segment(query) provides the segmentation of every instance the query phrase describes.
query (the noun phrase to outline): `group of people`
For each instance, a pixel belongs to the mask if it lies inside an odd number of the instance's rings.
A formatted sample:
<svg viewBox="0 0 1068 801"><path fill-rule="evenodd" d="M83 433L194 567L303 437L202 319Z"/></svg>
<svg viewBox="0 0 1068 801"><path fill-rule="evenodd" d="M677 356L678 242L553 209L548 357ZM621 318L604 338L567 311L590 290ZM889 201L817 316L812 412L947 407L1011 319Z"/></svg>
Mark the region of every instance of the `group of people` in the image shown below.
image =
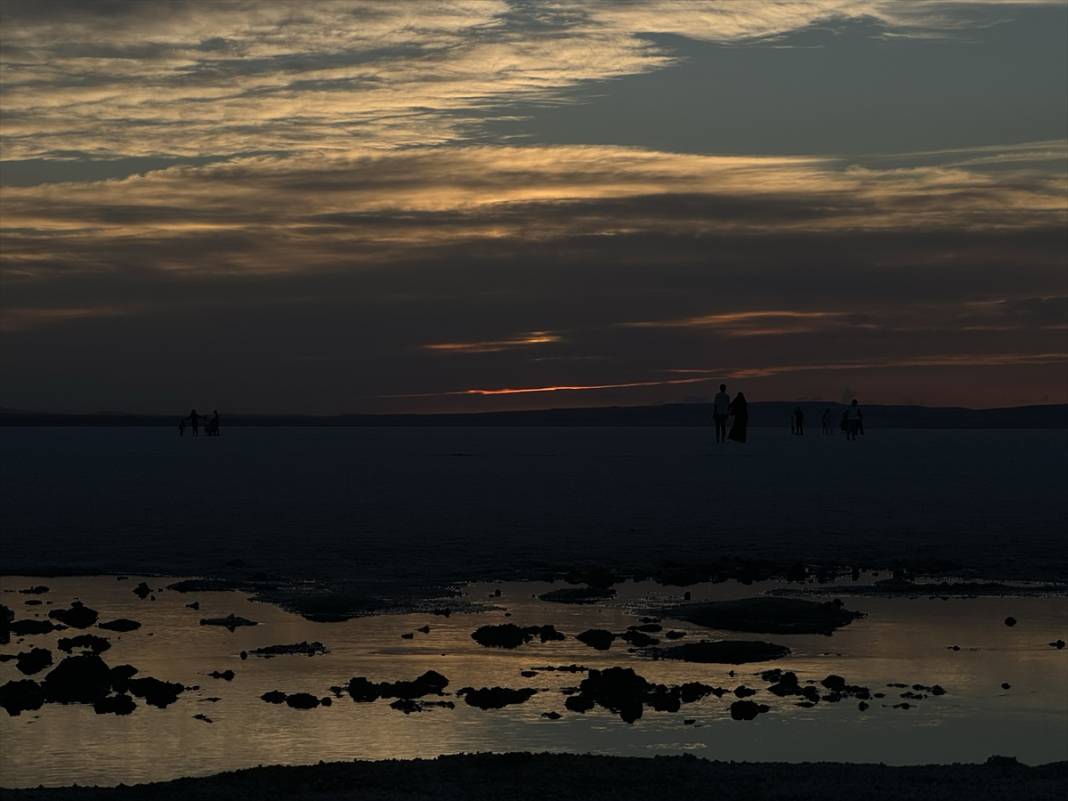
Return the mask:
<svg viewBox="0 0 1068 801"><path fill-rule="evenodd" d="M178 426L180 437L184 437L186 426L189 425L193 437L199 436L200 426L204 425L205 434L208 436L219 436L220 430L220 416L218 410L213 410L213 415L209 418L205 415L200 415L194 407L188 416L184 416L179 419Z"/></svg>
<svg viewBox="0 0 1068 801"><path fill-rule="evenodd" d="M739 392L732 401L728 394L726 385L721 383L719 392L714 399L713 414L715 425L717 443L726 442L727 439L743 443L747 440L748 413L747 402L743 393ZM729 433L727 427L728 418L733 418Z"/></svg>
<svg viewBox="0 0 1068 801"><path fill-rule="evenodd" d="M747 439L748 413L747 402L743 393L739 392L732 400L728 394L726 385L721 383L719 392L714 398L713 413L717 444L729 440L745 443ZM843 411L839 428L845 433L847 440L854 440L864 435L863 414L856 399ZM790 413L791 434L798 436L804 436L805 413L799 404ZM831 409L824 409L822 417L822 434L827 435L833 434ZM727 424L729 419L733 420L728 432Z"/></svg>

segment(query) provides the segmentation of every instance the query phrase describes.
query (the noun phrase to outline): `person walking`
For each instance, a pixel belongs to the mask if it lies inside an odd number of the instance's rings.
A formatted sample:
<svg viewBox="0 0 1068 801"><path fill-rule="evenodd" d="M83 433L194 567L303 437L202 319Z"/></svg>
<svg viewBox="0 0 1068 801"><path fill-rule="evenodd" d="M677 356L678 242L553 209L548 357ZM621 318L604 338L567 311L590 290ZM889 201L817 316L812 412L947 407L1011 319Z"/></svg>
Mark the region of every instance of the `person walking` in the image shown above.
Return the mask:
<svg viewBox="0 0 1068 801"><path fill-rule="evenodd" d="M863 416L858 403L857 399L854 398L845 413L845 423L847 440L855 440L859 434L863 429Z"/></svg>
<svg viewBox="0 0 1068 801"><path fill-rule="evenodd" d="M743 393L739 392L731 403L729 408L730 412L733 417L733 422L727 438L737 442L744 443L747 441L747 433L748 415L747 402Z"/></svg>
<svg viewBox="0 0 1068 801"><path fill-rule="evenodd" d="M720 390L714 398L713 416L715 425L716 439L717 444L726 442L727 436L727 422L730 412L730 398L726 391L726 385L721 383Z"/></svg>

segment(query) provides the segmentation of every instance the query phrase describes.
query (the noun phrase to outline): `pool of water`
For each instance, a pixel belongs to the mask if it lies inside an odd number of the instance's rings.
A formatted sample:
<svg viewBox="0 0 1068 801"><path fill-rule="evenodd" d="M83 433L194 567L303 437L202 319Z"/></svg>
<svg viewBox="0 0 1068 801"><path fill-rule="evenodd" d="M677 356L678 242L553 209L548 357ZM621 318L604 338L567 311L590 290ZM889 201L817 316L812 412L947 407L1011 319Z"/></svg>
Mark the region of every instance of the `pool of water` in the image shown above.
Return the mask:
<svg viewBox="0 0 1068 801"><path fill-rule="evenodd" d="M143 704L128 716L97 715L90 706L49 704L13 718L0 710L0 786L139 783L267 764L298 764L333 760L429 757L457 752L559 751L638 756L685 753L725 760L884 762L890 764L973 762L1001 753L1035 764L1068 758L1068 652L1048 645L1068 635L1068 600L1064 596L949 599L841 596L846 605L867 615L831 635L737 635L664 619L665 627L687 632L680 642L704 639L762 639L788 646L792 654L778 661L737 666L650 660L617 640L608 651L596 651L573 638L588 627L621 631L660 604L681 602L683 590L650 583L624 583L610 602L582 606L543 602L535 596L555 587L546 583L472 584L463 589L468 599L489 605L483 611L442 616L425 613L368 617L333 623L314 623L238 592L180 593L163 589L178 578L115 576L37 579L11 576L0 579L0 602L14 609L17 619L40 617L77 599L100 612L100 620L126 616L144 624L136 631L120 634L91 627L85 631L108 637L113 647L102 655L109 665L132 663L144 674L194 687L164 710ZM734 689L742 683L759 691L753 698L771 709L750 722L730 719L732 696L708 697L670 713L649 710L632 725L600 706L583 715L565 709L562 688L577 685L585 674L545 671L526 678L519 673L532 667L575 663L595 668L631 667L651 681L669 684L698 681ZM324 696L356 675L376 681L412 679L430 668L448 676L447 698L456 706L406 715L383 702L355 703L344 696L331 705L306 711L266 703L259 697L270 689ZM802 682L836 674L885 695L860 712L855 699L801 708L797 698L770 695L759 673L775 666L794 671ZM504 650L481 647L469 636L479 625L506 622L528 625L554 624L568 639ZM525 703L498 710L477 710L453 694L462 686L532 687L540 691ZM694 600L751 597L785 586L771 582L747 586L731 582L686 588ZM306 640L323 642L330 651L323 655L240 659L241 650ZM0 653L13 654L33 646L55 650L58 638L81 632L69 631L13 639ZM904 690L890 683L941 685L948 692L894 708ZM200 619L234 613L259 624L234 630L199 624ZM9 660L0 664L0 683L24 677ZM142 579L155 589L155 600L140 600L131 590ZM17 592L36 583L51 588L40 596ZM229 669L237 674L229 683L206 674ZM1019 621L1011 629L1003 622L1010 614ZM558 721L541 717L544 712L559 712ZM821 589L835 598L834 584Z"/></svg>

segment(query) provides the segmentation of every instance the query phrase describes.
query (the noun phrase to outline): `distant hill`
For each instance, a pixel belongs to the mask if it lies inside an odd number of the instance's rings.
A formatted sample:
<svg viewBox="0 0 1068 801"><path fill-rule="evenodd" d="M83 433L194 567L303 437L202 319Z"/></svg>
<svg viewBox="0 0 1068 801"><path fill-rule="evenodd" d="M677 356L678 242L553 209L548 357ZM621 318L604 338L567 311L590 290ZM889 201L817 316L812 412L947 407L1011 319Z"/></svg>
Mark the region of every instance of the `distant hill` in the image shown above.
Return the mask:
<svg viewBox="0 0 1068 801"><path fill-rule="evenodd" d="M327 416L285 415L223 414L224 427L243 426L558 426L569 427L592 426L646 427L667 426L708 426L711 420L710 404L686 403L649 406L620 406L454 414L360 414ZM937 407L872 405L862 407L867 428L988 429L1051 429L1068 428L1068 405L1058 404L991 409L971 409L959 407ZM0 409L0 426L175 426L179 415L150 415L117 413L57 414ZM789 414L797 405L804 409L807 429L818 432L823 411L829 409L836 424L845 407L839 403L807 402L767 402L750 404L750 424L755 427L788 427Z"/></svg>

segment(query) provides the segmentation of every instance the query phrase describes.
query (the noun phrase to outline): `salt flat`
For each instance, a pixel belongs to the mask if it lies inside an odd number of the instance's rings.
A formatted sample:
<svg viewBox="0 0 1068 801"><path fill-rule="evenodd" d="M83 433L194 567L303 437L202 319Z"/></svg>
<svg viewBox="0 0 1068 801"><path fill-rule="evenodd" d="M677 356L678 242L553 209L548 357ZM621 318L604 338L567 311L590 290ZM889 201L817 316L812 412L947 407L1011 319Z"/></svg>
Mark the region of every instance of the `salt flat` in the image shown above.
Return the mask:
<svg viewBox="0 0 1068 801"><path fill-rule="evenodd" d="M993 577L1068 578L1063 536L1068 517L1066 431L872 431L860 442L756 428L748 445L716 445L708 428L233 428L218 438L183 438L167 428L9 428L0 430L0 524L5 542L0 573L20 573L42 568L194 574L226 573L235 567L331 580L406 584L500 577L534 577L582 563L625 567L734 555L879 564L894 560L945 560L966 571Z"/></svg>

